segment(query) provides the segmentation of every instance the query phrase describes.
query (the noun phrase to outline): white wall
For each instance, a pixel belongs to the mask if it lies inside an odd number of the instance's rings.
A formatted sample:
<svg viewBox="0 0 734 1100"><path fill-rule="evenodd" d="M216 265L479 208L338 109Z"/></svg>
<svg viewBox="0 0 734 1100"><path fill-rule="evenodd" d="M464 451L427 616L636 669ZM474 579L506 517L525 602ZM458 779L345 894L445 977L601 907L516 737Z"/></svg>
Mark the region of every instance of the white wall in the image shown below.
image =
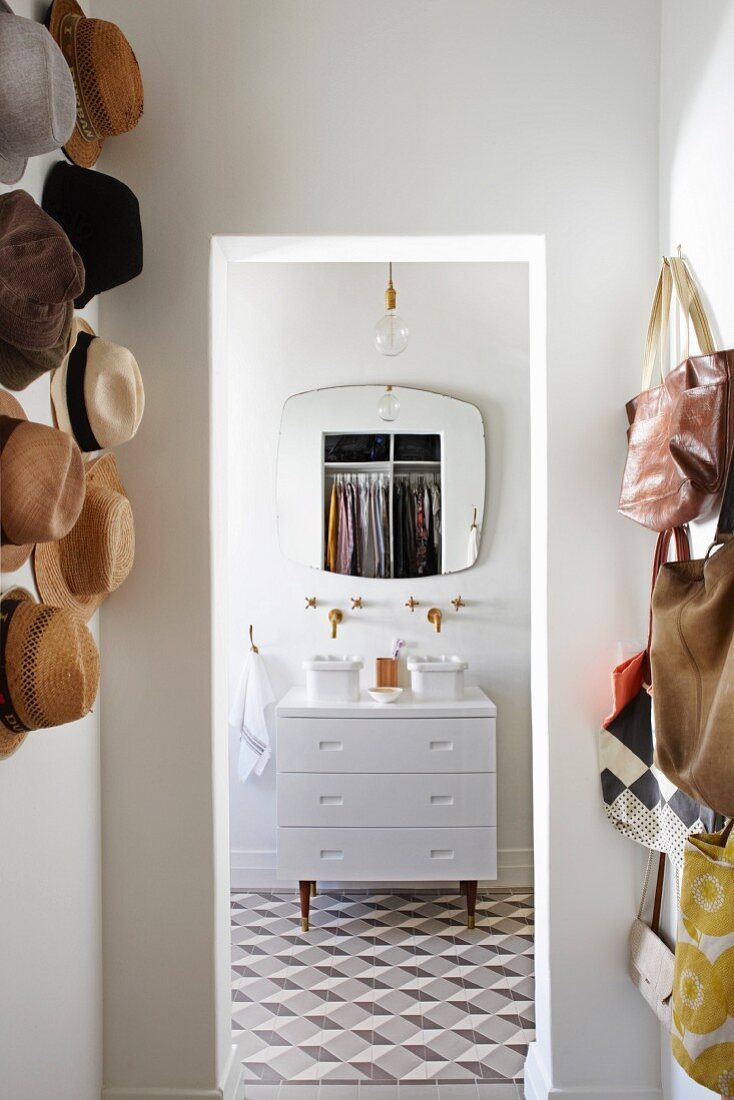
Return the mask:
<svg viewBox="0 0 734 1100"><path fill-rule="evenodd" d="M469 681L480 683L498 705L498 837L501 881L532 885L532 801L530 748L529 519L529 400L527 266L522 264L404 264L395 269L400 312L411 325L411 343L398 360L387 360L372 347L372 329L382 310L385 264L232 264L229 285L229 526L230 685L233 691L249 646L246 630L252 621L278 697L304 680L303 656L326 650L361 653L365 659L363 686L373 683L374 657L388 652L393 636L405 637L409 653L459 653L470 662ZM286 560L280 552L276 523L276 461L281 410L289 395L309 388L386 382L441 391L477 405L483 415L487 444L487 508L480 559L475 569L444 577L390 582L333 576ZM237 736L230 735L230 809L233 885L262 885L273 880L275 861L275 764L243 786L237 778ZM336 644L331 642L326 612L334 605L346 611ZM445 613L442 634L437 637L425 614L435 604ZM350 614L350 596L363 595L365 610ZM305 594L318 596L318 610L305 612ZM468 605L456 614L449 601L460 593ZM412 593L422 604L413 614L403 605Z"/></svg>
<svg viewBox="0 0 734 1100"><path fill-rule="evenodd" d="M0 1096L29 1098L53 1096L61 1100L96 1100L100 1092L102 1068L101 1008L102 1004L99 737L100 699L91 713L79 722L55 729L31 732L16 753L0 762L0 834L3 838L0 866L0 1012ZM48 375L15 394L30 420L52 424ZM23 188L39 202L46 173L61 153L31 159L22 180L12 187L0 184L0 192ZM37 595L30 561L18 571L0 577L2 591L19 583ZM17 15L43 19L46 5L14 0L13 9ZM98 303L94 299L83 313L95 327ZM89 625L97 638L99 615Z"/></svg>
<svg viewBox="0 0 734 1100"><path fill-rule="evenodd" d="M104 163L140 194L146 243L144 275L101 303L105 330L114 340L134 336L149 401L136 448L121 455L122 476L135 501L139 538L136 569L105 619L105 649L115 657L115 680L104 684L105 1077L121 1097L130 1086L210 1088L224 1077L227 1052L227 956L216 954L215 940L226 933L226 870L221 860L223 785L211 752L225 753L224 738L211 728L209 411L207 278L211 233L542 233L547 235L548 272L550 729L539 823L549 854L549 876L539 877L538 996L542 1015L532 1088L654 1094L660 1081L654 1029L625 972L625 943L637 880L634 854L605 821L598 788L595 732L606 707L617 639L638 634L650 540L614 513L625 446L623 403L634 391L656 255L658 56L659 4L624 0L519 0L345 1L191 4L173 0L97 0L96 14L120 21L134 45L146 84L146 112L137 132L111 143Z"/></svg>
<svg viewBox="0 0 734 1100"><path fill-rule="evenodd" d="M699 284L719 347L734 347L734 265L732 261L734 222L730 184L734 174L734 149L730 140L732 114L734 109L734 5L728 0L710 0L706 5L692 5L681 0L663 0L661 30L660 197L660 254L671 254L680 244ZM662 1036L664 1094L667 1100L703 1100L712 1094L691 1081L672 1059L668 1035ZM711 540L715 521L693 527L692 538L694 556L703 556ZM674 910L669 898L667 931L674 936Z"/></svg>

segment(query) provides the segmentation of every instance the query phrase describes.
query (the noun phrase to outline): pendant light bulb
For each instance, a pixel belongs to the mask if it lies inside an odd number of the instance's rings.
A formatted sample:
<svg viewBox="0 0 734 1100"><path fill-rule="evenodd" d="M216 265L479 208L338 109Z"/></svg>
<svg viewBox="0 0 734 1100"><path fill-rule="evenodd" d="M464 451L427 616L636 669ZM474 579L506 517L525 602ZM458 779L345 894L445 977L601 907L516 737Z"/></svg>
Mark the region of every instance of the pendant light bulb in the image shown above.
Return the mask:
<svg viewBox="0 0 734 1100"><path fill-rule="evenodd" d="M398 416L400 409L400 402L394 393L392 385L387 385L384 393L381 397L378 403L378 413L382 420L389 422L394 421Z"/></svg>
<svg viewBox="0 0 734 1100"><path fill-rule="evenodd" d="M386 312L376 325L374 332L374 342L377 351L386 356L396 356L403 352L407 346L409 335L408 327L396 311L396 304L397 296L392 279L392 263L390 263L388 284L385 293L385 302Z"/></svg>

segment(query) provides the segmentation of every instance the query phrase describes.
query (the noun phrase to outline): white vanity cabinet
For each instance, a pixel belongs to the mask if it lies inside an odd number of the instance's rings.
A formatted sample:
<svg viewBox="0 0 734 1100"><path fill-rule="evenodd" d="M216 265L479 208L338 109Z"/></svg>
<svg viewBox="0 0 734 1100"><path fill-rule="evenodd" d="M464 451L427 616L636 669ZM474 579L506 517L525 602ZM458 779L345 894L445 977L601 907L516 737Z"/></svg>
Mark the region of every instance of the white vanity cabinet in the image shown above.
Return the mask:
<svg viewBox="0 0 734 1100"><path fill-rule="evenodd" d="M277 877L300 881L302 926L308 928L308 898L316 881L458 881L466 894L469 923L473 927L477 880L497 878L495 705L477 688L468 688L462 700L420 700L405 692L397 703L383 706L365 696L355 703L308 703L304 689L296 688L277 707Z"/></svg>

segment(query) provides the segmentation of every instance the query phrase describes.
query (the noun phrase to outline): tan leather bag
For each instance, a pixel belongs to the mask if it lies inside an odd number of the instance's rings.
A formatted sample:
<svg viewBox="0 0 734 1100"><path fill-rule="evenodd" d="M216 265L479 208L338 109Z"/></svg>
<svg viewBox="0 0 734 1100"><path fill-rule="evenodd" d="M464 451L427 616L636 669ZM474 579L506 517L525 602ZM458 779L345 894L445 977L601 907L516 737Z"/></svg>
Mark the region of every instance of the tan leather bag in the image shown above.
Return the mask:
<svg viewBox="0 0 734 1100"><path fill-rule="evenodd" d="M650 850L638 915L631 925L629 940L629 972L631 979L659 1020L670 1032L672 1023L671 1013L674 971L674 954L660 937L659 930L666 856L660 852L652 918L649 926L642 918L653 859L653 851Z"/></svg>
<svg viewBox="0 0 734 1100"><path fill-rule="evenodd" d="M734 351L715 351L710 327L690 272L681 257L668 257L663 260L649 320L640 394L626 405L628 420L628 447L618 511L653 530L660 531L710 516L714 512L721 495L734 443ZM673 286L686 326L686 350L684 360L666 374L663 369ZM702 355L688 355L689 318L693 325ZM660 345L660 384L651 388L655 363Z"/></svg>
<svg viewBox="0 0 734 1100"><path fill-rule="evenodd" d="M734 461L729 470L715 541L704 559L666 563L660 568L653 592L651 652L652 687L656 740L655 757L658 768L688 796L723 815L734 817L734 537ZM714 545L723 543L722 547L712 554Z"/></svg>

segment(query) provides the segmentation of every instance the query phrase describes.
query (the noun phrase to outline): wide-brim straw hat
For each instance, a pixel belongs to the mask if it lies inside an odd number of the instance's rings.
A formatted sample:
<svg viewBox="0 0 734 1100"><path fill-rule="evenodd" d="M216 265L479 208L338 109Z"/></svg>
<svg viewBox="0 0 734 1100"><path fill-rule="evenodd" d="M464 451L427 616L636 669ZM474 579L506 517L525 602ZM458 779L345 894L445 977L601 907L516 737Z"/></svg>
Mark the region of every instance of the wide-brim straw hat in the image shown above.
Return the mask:
<svg viewBox="0 0 734 1100"><path fill-rule="evenodd" d="M115 458L111 453L88 463L86 495L80 516L69 534L59 541L37 545L34 558L36 582L42 598L46 603L71 609L87 621L111 592L115 591L129 575L134 559L134 524L131 506L118 475Z"/></svg>
<svg viewBox="0 0 734 1100"><path fill-rule="evenodd" d="M25 589L15 588L2 595L1 603L3 628L0 637L0 757L8 756L18 748L29 731L57 726L80 719L92 709L99 685L100 665L98 650L87 626L73 611L38 603Z"/></svg>
<svg viewBox="0 0 734 1100"><path fill-rule="evenodd" d="M78 446L69 436L57 429L28 421L21 406L9 393L0 390L0 500L2 509L0 531L0 568L10 573L27 561L35 543L56 540L65 536L76 522L84 502L85 486L84 465Z"/></svg>
<svg viewBox="0 0 734 1100"><path fill-rule="evenodd" d="M83 318L75 317L72 327L69 351L51 379L51 396L56 425L75 439L83 453L89 453L123 444L134 436L140 424L144 409L144 389L138 364L129 349L96 336L91 326Z"/></svg>
<svg viewBox="0 0 734 1100"><path fill-rule="evenodd" d="M48 29L60 48L71 70L77 97L77 121L71 137L63 147L74 164L91 168L99 158L105 139L130 131L137 125L143 113L144 99L142 79L137 61L129 43L117 24L86 16L76 0L53 0L47 18Z"/></svg>

